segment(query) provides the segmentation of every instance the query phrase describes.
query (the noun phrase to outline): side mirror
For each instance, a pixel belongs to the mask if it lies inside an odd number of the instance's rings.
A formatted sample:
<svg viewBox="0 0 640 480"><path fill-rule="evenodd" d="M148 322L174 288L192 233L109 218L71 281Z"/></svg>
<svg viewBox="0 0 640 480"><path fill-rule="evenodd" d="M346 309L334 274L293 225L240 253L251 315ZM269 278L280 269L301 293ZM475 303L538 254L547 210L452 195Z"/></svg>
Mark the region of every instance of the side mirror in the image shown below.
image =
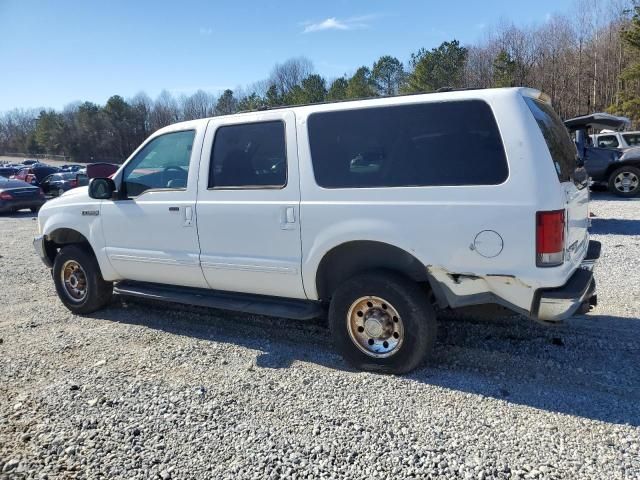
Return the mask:
<svg viewBox="0 0 640 480"><path fill-rule="evenodd" d="M109 178L95 178L90 180L88 190L89 197L95 199L99 199L104 200L112 198L113 194L116 190L116 186L114 181Z"/></svg>

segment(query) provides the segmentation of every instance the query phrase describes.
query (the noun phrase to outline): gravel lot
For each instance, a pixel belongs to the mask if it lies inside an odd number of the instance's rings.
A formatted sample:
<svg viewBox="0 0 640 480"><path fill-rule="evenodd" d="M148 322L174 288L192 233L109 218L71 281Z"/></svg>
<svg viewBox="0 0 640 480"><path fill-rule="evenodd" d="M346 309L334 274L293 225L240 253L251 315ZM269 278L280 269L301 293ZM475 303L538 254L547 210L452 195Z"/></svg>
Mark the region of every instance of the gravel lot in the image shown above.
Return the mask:
<svg viewBox="0 0 640 480"><path fill-rule="evenodd" d="M638 479L640 470L640 200L621 200L596 192L593 204L593 237L603 242L603 256L597 270L600 305L589 315L577 317L556 328L541 327L516 317L488 321L460 316L442 319L435 358L426 366L403 378L351 371L329 345L329 334L321 323L302 323L156 304L114 302L111 307L90 317L73 316L58 302L50 276L32 250L31 241L37 226L31 214L0 217L0 473L0 478L387 478L497 478Z"/></svg>

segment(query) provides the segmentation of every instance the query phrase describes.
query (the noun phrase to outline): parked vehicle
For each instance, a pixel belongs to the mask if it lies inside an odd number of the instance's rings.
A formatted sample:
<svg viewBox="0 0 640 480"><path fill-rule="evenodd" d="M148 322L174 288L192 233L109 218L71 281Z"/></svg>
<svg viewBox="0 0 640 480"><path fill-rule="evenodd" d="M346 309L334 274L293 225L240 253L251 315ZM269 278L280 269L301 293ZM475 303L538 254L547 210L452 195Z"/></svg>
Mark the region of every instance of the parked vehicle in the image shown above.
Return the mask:
<svg viewBox="0 0 640 480"><path fill-rule="evenodd" d="M21 163L24 165L31 165L38 164L39 162L38 160L34 159L26 159Z"/></svg>
<svg viewBox="0 0 640 480"><path fill-rule="evenodd" d="M327 315L335 345L349 362L362 369L398 373L417 367L432 349L436 336L436 309L496 303L541 322L557 322L595 303L594 263L599 256L599 243L589 240L587 176L577 165L576 149L545 95L528 88L448 92L283 108L185 122L162 128L145 141L112 178L93 178L88 188L78 188L46 204L40 212L35 248L51 272L60 300L73 312L86 315L107 305L113 293L300 319Z"/></svg>
<svg viewBox="0 0 640 480"><path fill-rule="evenodd" d="M24 209L29 209L33 212L37 212L46 200L43 193L40 189L20 180L0 177L0 212L4 213L8 212L12 212Z"/></svg>
<svg viewBox="0 0 640 480"><path fill-rule="evenodd" d="M75 164L65 164L60 167L60 170L66 172L75 172L83 168L81 165Z"/></svg>
<svg viewBox="0 0 640 480"><path fill-rule="evenodd" d="M623 150L623 151L631 148L640 147L640 131L623 131L603 130L599 133L590 135L591 140L593 145L602 148L617 148Z"/></svg>
<svg viewBox="0 0 640 480"><path fill-rule="evenodd" d="M595 113L595 114L569 119L564 123L575 137L576 146L582 161L588 173L596 184L606 185L611 192L624 197L632 197L640 194L640 148L631 148L624 151L618 148L608 147L606 142L599 140L597 145L593 145L588 133L589 129L618 129L628 124L628 119L604 113Z"/></svg>
<svg viewBox="0 0 640 480"><path fill-rule="evenodd" d="M0 176L7 178L11 177L11 176L16 174L18 172L18 168L11 166L0 166Z"/></svg>
<svg viewBox="0 0 640 480"><path fill-rule="evenodd" d="M45 178L50 175L59 171L56 167L53 167L41 164L25 167L21 169L14 175L10 178L18 179L35 186L39 186L40 182Z"/></svg>
<svg viewBox="0 0 640 480"><path fill-rule="evenodd" d="M57 196L61 196L65 192L78 186L77 183L76 173L72 172L60 172L48 176L40 182L40 186L46 195Z"/></svg>

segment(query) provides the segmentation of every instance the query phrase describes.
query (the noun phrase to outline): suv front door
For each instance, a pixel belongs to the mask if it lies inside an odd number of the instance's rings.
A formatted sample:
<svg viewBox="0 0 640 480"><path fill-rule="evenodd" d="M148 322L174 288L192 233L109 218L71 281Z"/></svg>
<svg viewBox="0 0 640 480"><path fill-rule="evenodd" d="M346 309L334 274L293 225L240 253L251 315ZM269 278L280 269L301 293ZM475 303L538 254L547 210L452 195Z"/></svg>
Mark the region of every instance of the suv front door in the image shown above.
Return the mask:
<svg viewBox="0 0 640 480"><path fill-rule="evenodd" d="M196 224L197 173L204 132L204 128L178 130L157 136L146 143L125 166L116 179L127 199L102 201L101 214L107 255L114 269L125 279L194 287L207 288L199 263L199 248Z"/></svg>
<svg viewBox="0 0 640 480"><path fill-rule="evenodd" d="M306 299L301 276L301 249L299 212L300 194L294 113L285 111L273 111L245 115L238 117L220 117L209 120L200 169L197 209L199 221L198 230L201 249L201 264L206 280L212 289Z"/></svg>

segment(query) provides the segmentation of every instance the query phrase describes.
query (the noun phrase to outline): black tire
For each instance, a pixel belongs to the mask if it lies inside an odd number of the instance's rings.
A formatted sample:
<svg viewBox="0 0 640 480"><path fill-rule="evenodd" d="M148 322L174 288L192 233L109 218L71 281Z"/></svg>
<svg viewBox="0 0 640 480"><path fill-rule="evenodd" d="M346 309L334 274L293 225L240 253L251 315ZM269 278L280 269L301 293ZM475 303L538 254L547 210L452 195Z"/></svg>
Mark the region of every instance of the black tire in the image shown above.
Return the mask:
<svg viewBox="0 0 640 480"><path fill-rule="evenodd" d="M436 337L437 325L435 312L428 299L428 294L416 283L396 273L381 271L372 271L354 276L339 286L332 296L329 311L329 325L335 346L347 362L356 368L363 370L394 374L400 374L408 372L419 366L432 352ZM349 323L349 310L356 300L370 296L386 300L400 317L404 332L402 343L398 344L397 351L386 357L376 357L364 352L351 337Z"/></svg>
<svg viewBox="0 0 640 480"><path fill-rule="evenodd" d="M637 181L635 187L626 192L619 190L616 186L616 180L619 175L623 174L630 175L636 178L636 179L640 179L640 169L631 165L627 165L619 168L612 172L609 177L608 184L609 191L621 197L631 197L636 196L640 194L640 181Z"/></svg>
<svg viewBox="0 0 640 480"><path fill-rule="evenodd" d="M78 245L69 245L62 248L55 259L52 272L57 293L63 304L72 312L78 314L86 314L91 313L100 309L107 305L111 300L113 292L113 286L112 282L106 282L102 277L98 263L94 255L85 248ZM84 270L85 278L86 294L81 298L77 300L72 299L70 295L67 291L62 276L62 270L68 261L75 262Z"/></svg>

